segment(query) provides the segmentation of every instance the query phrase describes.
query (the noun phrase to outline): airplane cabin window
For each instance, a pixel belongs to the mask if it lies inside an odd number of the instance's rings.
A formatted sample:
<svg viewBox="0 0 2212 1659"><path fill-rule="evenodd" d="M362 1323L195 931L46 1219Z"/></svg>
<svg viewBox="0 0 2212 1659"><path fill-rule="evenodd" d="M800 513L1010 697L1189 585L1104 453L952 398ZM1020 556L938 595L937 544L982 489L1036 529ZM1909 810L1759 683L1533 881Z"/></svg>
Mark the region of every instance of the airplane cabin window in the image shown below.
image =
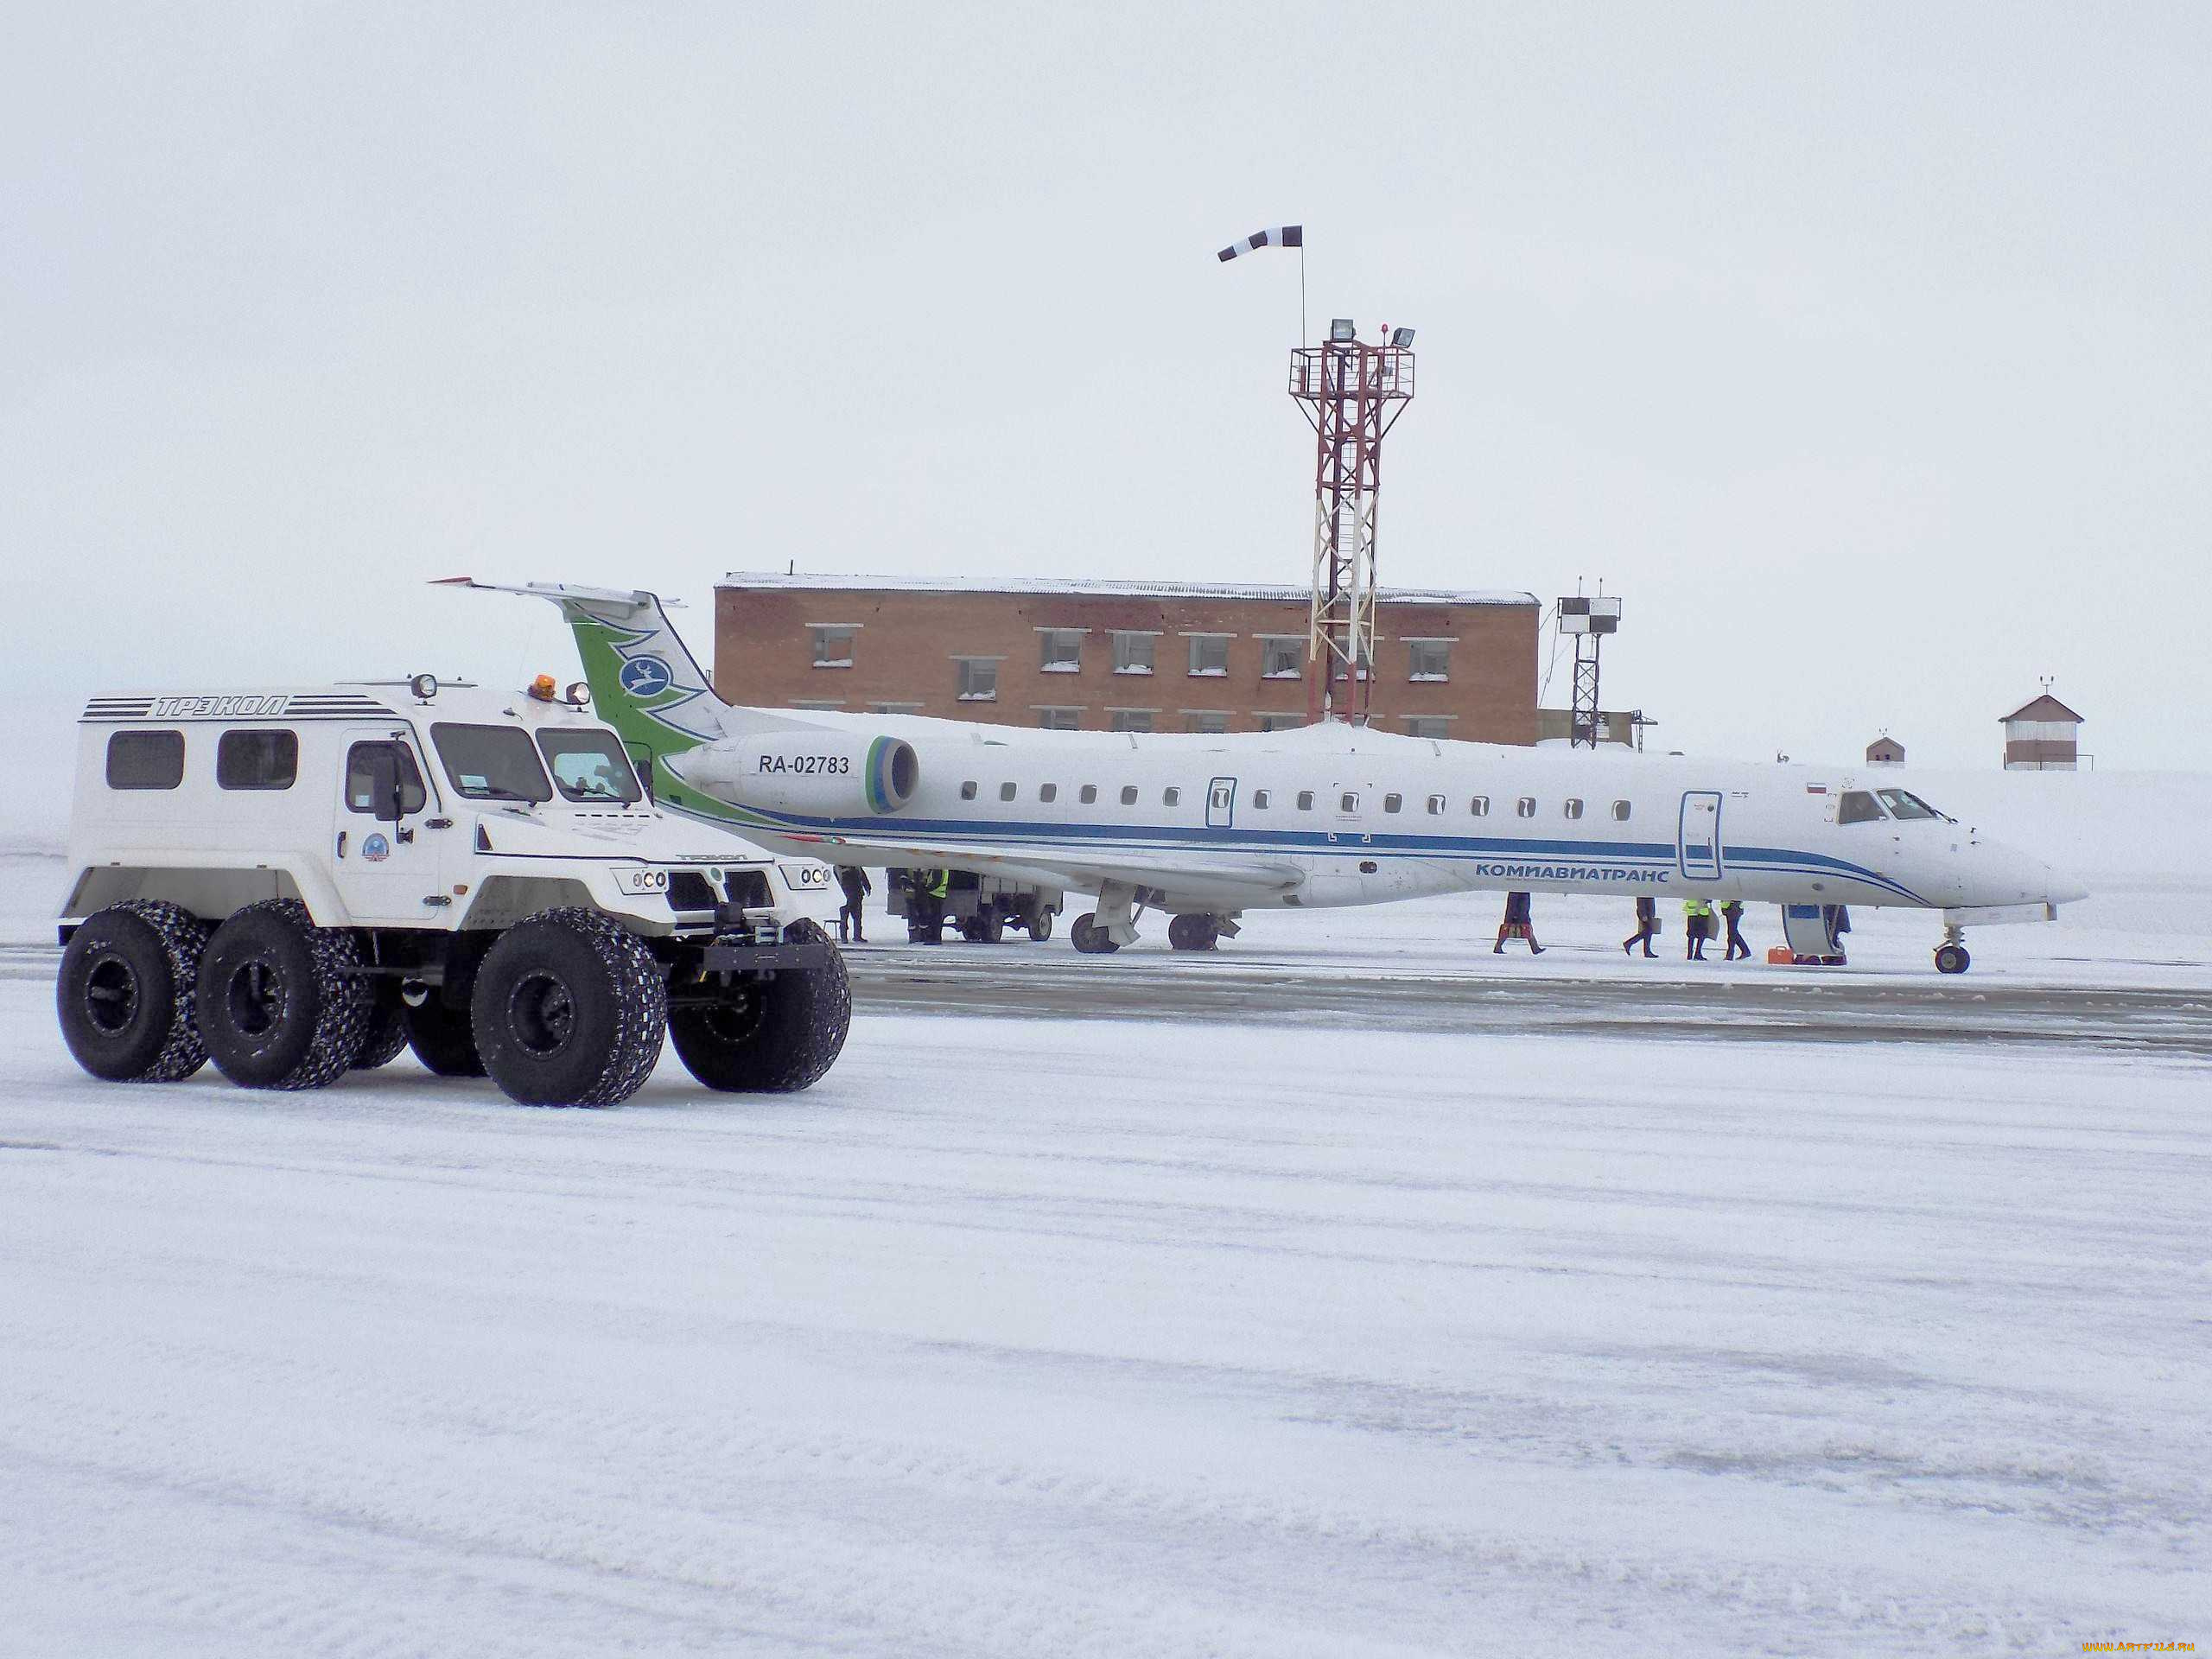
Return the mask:
<svg viewBox="0 0 2212 1659"><path fill-rule="evenodd" d="M1096 804L1098 795L1097 786L1094 785L1086 785L1082 786L1079 794L1080 803L1085 804Z"/></svg>
<svg viewBox="0 0 2212 1659"><path fill-rule="evenodd" d="M1271 798L1270 791L1266 789L1255 790L1251 800L1251 806L1256 810L1265 810L1268 808Z"/></svg>
<svg viewBox="0 0 2212 1659"><path fill-rule="evenodd" d="M1837 822L1845 824L1880 820L1885 815L1872 792L1861 791L1847 791L1840 798Z"/></svg>
<svg viewBox="0 0 2212 1659"><path fill-rule="evenodd" d="M1402 795L1396 793L1388 793L1384 798L1384 810L1389 813L1398 813L1402 808Z"/></svg>
<svg viewBox="0 0 2212 1659"><path fill-rule="evenodd" d="M1578 820L1583 816L1584 802L1580 798L1568 798L1564 803L1564 816L1570 820Z"/></svg>
<svg viewBox="0 0 2212 1659"><path fill-rule="evenodd" d="M1478 796L1471 798L1470 804L1471 816L1486 817L1490 809L1490 803L1488 798L1484 796Z"/></svg>
<svg viewBox="0 0 2212 1659"><path fill-rule="evenodd" d="M1001 801L1008 802L1014 800L1016 794L1016 785L1010 781L1002 784L1000 791Z"/></svg>
<svg viewBox="0 0 2212 1659"><path fill-rule="evenodd" d="M973 800L976 798L978 791L978 784L971 780L963 782L960 791L960 798L963 800Z"/></svg>
<svg viewBox="0 0 2212 1659"><path fill-rule="evenodd" d="M1313 791L1299 791L1296 800L1297 808L1300 810L1310 810L1313 809L1315 797Z"/></svg>
<svg viewBox="0 0 2212 1659"><path fill-rule="evenodd" d="M1522 818L1530 818L1535 815L1536 803L1534 798L1524 797L1519 798L1516 803L1516 814Z"/></svg>
<svg viewBox="0 0 2212 1659"><path fill-rule="evenodd" d="M1125 806L1132 806L1137 804L1138 790L1135 785L1126 785L1122 789L1120 796L1121 804Z"/></svg>
<svg viewBox="0 0 2212 1659"><path fill-rule="evenodd" d="M1624 799L1614 801L1611 804L1611 816L1616 821L1624 822L1629 821L1631 816L1631 804Z"/></svg>
<svg viewBox="0 0 2212 1659"><path fill-rule="evenodd" d="M1179 799L1179 788L1169 787L1163 791L1163 804L1169 807L1178 805Z"/></svg>
<svg viewBox="0 0 2212 1659"><path fill-rule="evenodd" d="M1885 789L1878 791L1879 798L1897 819L1903 821L1937 818L1944 816L1909 791L1898 789Z"/></svg>
<svg viewBox="0 0 2212 1659"><path fill-rule="evenodd" d="M1048 783L1040 785L1039 789L1039 799L1045 804L1055 801L1057 795L1057 785Z"/></svg>
<svg viewBox="0 0 2212 1659"><path fill-rule="evenodd" d="M1347 791L1340 795L1340 810L1346 813L1357 812L1359 806L1359 798L1356 792Z"/></svg>
<svg viewBox="0 0 2212 1659"><path fill-rule="evenodd" d="M1427 812L1433 816L1440 816L1446 810L1446 798L1441 795L1432 795L1427 798Z"/></svg>

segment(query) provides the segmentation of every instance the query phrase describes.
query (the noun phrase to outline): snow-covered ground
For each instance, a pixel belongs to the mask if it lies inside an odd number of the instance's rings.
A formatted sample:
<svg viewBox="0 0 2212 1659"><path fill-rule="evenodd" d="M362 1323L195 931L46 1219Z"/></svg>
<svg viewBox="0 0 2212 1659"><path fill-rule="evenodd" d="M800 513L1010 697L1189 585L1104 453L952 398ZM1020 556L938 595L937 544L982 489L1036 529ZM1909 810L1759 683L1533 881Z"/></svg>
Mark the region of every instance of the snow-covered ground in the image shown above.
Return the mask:
<svg viewBox="0 0 2212 1659"><path fill-rule="evenodd" d="M1375 1654L2074 1651L2084 1638L2202 1638L2211 1611L2210 1071L2101 1058L1510 1039L933 1019L865 1020L825 1083L787 1101L705 1096L671 1063L623 1110L534 1112L398 1064L309 1096L248 1096L213 1077L158 1090L93 1084L54 1040L43 976L0 978L0 1651L26 1654ZM1828 1079L1813 1100L1772 1086L1807 1062Z"/></svg>

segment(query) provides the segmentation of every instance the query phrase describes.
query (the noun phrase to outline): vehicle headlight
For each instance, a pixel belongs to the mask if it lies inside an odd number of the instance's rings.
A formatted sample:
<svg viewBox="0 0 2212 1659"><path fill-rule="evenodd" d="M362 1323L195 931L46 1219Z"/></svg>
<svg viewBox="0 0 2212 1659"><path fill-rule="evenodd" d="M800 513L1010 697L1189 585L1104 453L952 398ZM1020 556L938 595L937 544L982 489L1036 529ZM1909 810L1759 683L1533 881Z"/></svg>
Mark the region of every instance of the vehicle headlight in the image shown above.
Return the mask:
<svg viewBox="0 0 2212 1659"><path fill-rule="evenodd" d="M778 868L787 887L798 893L818 893L828 889L833 885L830 867L819 862L783 862Z"/></svg>

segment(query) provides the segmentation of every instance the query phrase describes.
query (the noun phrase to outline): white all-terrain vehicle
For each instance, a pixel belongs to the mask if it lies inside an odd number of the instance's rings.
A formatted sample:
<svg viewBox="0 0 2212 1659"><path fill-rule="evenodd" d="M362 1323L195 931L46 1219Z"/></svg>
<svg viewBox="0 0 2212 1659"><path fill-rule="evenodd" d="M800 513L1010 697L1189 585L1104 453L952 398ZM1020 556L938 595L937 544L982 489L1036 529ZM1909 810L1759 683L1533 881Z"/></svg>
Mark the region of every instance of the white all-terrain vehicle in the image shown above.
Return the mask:
<svg viewBox="0 0 2212 1659"><path fill-rule="evenodd" d="M407 1045L434 1074L489 1077L515 1101L543 1105L612 1105L643 1084L669 1036L692 1076L717 1090L804 1089L831 1066L846 1038L851 1003L842 959L812 917L830 883L825 865L776 861L748 844L677 823L651 804L619 740L584 710L581 686L556 699L550 679L511 696L419 676L404 685L94 697L81 720L56 1003L64 1039L86 1071L115 1082L177 1081L208 1060L246 1088L303 1090L387 1062Z"/></svg>

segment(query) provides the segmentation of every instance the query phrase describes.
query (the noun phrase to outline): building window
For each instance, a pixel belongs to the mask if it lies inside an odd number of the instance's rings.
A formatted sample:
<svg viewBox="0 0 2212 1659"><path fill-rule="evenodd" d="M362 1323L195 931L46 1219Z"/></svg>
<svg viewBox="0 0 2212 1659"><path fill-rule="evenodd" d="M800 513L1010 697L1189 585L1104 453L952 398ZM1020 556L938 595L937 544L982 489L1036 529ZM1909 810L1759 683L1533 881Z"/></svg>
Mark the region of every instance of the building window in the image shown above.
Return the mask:
<svg viewBox="0 0 2212 1659"><path fill-rule="evenodd" d="M1113 634L1114 672L1125 675L1151 675L1154 671L1156 634L1145 632L1117 632Z"/></svg>
<svg viewBox="0 0 2212 1659"><path fill-rule="evenodd" d="M111 735L106 750L105 779L111 790L174 790L181 785L184 769L186 744L184 734L179 730L120 731Z"/></svg>
<svg viewBox="0 0 2212 1659"><path fill-rule="evenodd" d="M996 701L1000 658L956 658L957 669L957 696L960 701Z"/></svg>
<svg viewBox="0 0 2212 1659"><path fill-rule="evenodd" d="M1135 785L1124 785L1120 793L1120 802L1124 806L1134 806L1137 803L1138 791Z"/></svg>
<svg viewBox="0 0 2212 1659"><path fill-rule="evenodd" d="M1274 733L1297 729L1304 724L1303 716L1296 714L1273 712L1261 712L1255 715L1260 731L1263 733Z"/></svg>
<svg viewBox="0 0 2212 1659"><path fill-rule="evenodd" d="M1098 790L1096 785L1084 785L1079 790L1079 803L1086 805L1095 804L1098 798Z"/></svg>
<svg viewBox="0 0 2212 1659"><path fill-rule="evenodd" d="M1262 678L1294 681L1304 677L1306 640L1300 637L1262 636Z"/></svg>
<svg viewBox="0 0 2212 1659"><path fill-rule="evenodd" d="M1080 652L1083 637L1082 631L1046 629L1039 631L1041 647L1041 671L1058 673L1080 672Z"/></svg>
<svg viewBox="0 0 2212 1659"><path fill-rule="evenodd" d="M1226 734L1229 729L1229 715L1221 711L1185 711L1185 729L1189 733L1203 734Z"/></svg>
<svg viewBox="0 0 2212 1659"><path fill-rule="evenodd" d="M1620 822L1628 822L1631 816L1631 804L1624 799L1614 801L1611 804L1611 815L1614 820Z"/></svg>
<svg viewBox="0 0 2212 1659"><path fill-rule="evenodd" d="M1016 797L1016 785L1009 781L1001 784L1000 791L1000 799L1003 802L1013 802Z"/></svg>
<svg viewBox="0 0 2212 1659"><path fill-rule="evenodd" d="M1039 785L1038 796L1040 802L1049 804L1057 798L1057 785L1048 783Z"/></svg>
<svg viewBox="0 0 2212 1659"><path fill-rule="evenodd" d="M1432 795L1427 798L1427 810L1431 816L1441 816L1445 810L1447 798L1442 795Z"/></svg>
<svg viewBox="0 0 2212 1659"><path fill-rule="evenodd" d="M1471 799L1470 806L1471 815L1478 817L1487 816L1490 809L1490 802L1486 796L1477 796Z"/></svg>
<svg viewBox="0 0 2212 1659"><path fill-rule="evenodd" d="M1315 798L1314 791L1299 791L1296 799L1297 809L1300 810L1310 810L1313 808Z"/></svg>
<svg viewBox="0 0 2212 1659"><path fill-rule="evenodd" d="M1406 640L1408 651L1408 677L1411 681L1440 683L1449 680L1449 641L1443 639L1414 639Z"/></svg>
<svg viewBox="0 0 2212 1659"><path fill-rule="evenodd" d="M918 712L925 705L918 702L870 702L868 705L868 712L877 715L903 715Z"/></svg>
<svg viewBox="0 0 2212 1659"><path fill-rule="evenodd" d="M845 700L842 698L792 698L788 700L788 706L794 709L813 710L834 710L842 709Z"/></svg>
<svg viewBox="0 0 2212 1659"><path fill-rule="evenodd" d="M1163 805L1169 807L1176 806L1179 802L1179 788L1170 786L1163 791Z"/></svg>
<svg viewBox="0 0 2212 1659"><path fill-rule="evenodd" d="M959 791L960 798L964 801L971 801L977 798L978 785L975 780L963 781Z"/></svg>
<svg viewBox="0 0 2212 1659"><path fill-rule="evenodd" d="M1395 792L1387 793L1384 798L1384 810L1388 813L1398 813L1402 808L1402 796Z"/></svg>
<svg viewBox="0 0 2212 1659"><path fill-rule="evenodd" d="M1144 709L1109 709L1109 730L1121 733L1152 733L1154 729L1154 718L1157 711Z"/></svg>
<svg viewBox="0 0 2212 1659"><path fill-rule="evenodd" d="M1255 791L1251 798L1251 805L1255 810L1268 810L1272 795L1268 790L1262 788Z"/></svg>
<svg viewBox="0 0 2212 1659"><path fill-rule="evenodd" d="M1580 798L1568 798L1564 803L1564 816L1570 820L1579 820L1583 817L1584 803Z"/></svg>
<svg viewBox="0 0 2212 1659"><path fill-rule="evenodd" d="M1038 724L1040 729L1072 731L1079 728L1082 710L1080 707L1063 707L1040 706L1037 709Z"/></svg>
<svg viewBox="0 0 2212 1659"><path fill-rule="evenodd" d="M1408 716L1406 721L1408 734L1414 738L1431 741L1440 741L1449 738L1452 716Z"/></svg>
<svg viewBox="0 0 2212 1659"><path fill-rule="evenodd" d="M235 730L224 733L218 743L217 784L223 790L283 790L290 788L296 779L299 744L296 732L279 730Z"/></svg>
<svg viewBox="0 0 2212 1659"><path fill-rule="evenodd" d="M1224 677L1227 675L1230 641L1232 636L1218 634L1193 634L1189 637L1189 674L1193 677Z"/></svg>
<svg viewBox="0 0 2212 1659"><path fill-rule="evenodd" d="M810 629L813 666L819 668L849 668L853 665L853 649L857 626L841 625L816 625Z"/></svg>
<svg viewBox="0 0 2212 1659"><path fill-rule="evenodd" d="M1522 818L1531 818L1535 815L1536 803L1535 798L1522 797L1516 801L1516 815Z"/></svg>

